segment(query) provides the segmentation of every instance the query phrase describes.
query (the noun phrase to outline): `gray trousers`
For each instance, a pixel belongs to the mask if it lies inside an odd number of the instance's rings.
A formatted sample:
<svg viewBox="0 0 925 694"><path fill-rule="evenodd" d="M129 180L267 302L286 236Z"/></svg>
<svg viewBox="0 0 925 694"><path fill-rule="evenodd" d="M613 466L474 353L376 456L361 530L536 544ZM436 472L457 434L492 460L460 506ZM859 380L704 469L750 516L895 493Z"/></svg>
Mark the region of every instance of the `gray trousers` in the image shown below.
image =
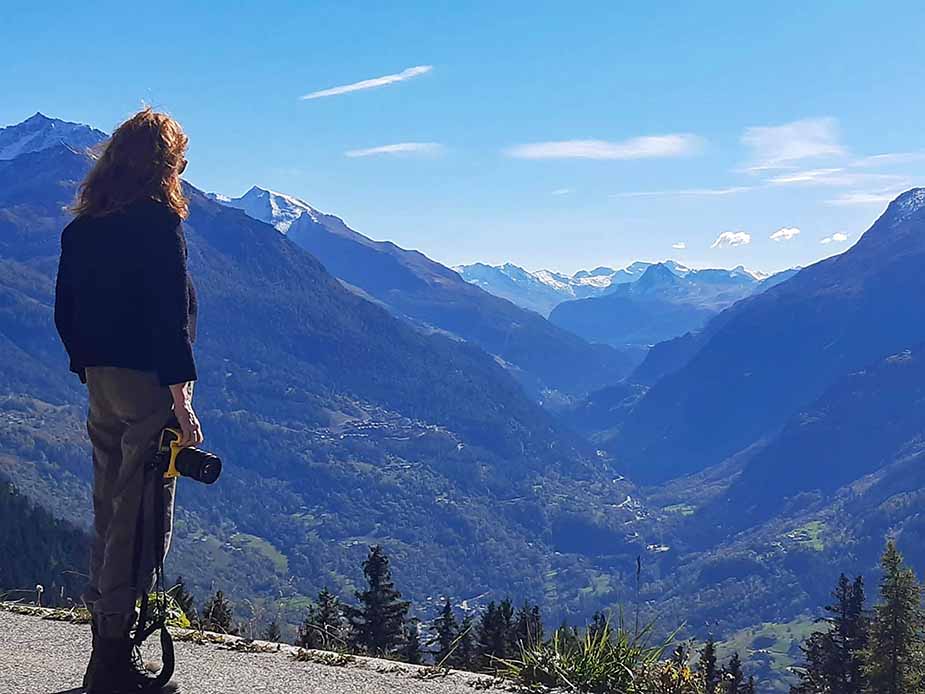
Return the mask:
<svg viewBox="0 0 925 694"><path fill-rule="evenodd" d="M136 619L135 600L152 588L156 563L155 520L155 484L162 484L164 489L164 555L170 546L176 480L165 480L158 474L149 471L150 484L145 485L145 468L156 452L160 434L172 414L172 399L168 389L160 385L154 374L116 367L93 367L85 369L89 398L88 431L93 450L93 468L94 538L92 543L89 582L82 597L90 609L99 632L108 639L126 636ZM135 546L140 553L138 577L134 575ZM138 538L138 523L141 510L142 533Z"/></svg>

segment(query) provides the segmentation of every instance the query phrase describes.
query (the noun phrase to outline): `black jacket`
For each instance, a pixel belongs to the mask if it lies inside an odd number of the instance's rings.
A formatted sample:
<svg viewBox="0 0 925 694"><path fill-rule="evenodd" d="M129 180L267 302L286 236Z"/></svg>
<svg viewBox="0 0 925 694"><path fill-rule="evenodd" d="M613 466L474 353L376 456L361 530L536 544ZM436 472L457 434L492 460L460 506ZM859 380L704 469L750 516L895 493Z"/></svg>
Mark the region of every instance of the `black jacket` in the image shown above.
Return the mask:
<svg viewBox="0 0 925 694"><path fill-rule="evenodd" d="M180 218L166 205L150 200L141 200L122 211L99 217L79 216L64 229L61 239L61 254L56 287L55 323L70 358L70 368L85 381L84 368L94 366L114 366L154 372L164 386L196 380L196 371L192 351L192 342L195 336L196 306L195 292L187 271L187 250Z"/></svg>

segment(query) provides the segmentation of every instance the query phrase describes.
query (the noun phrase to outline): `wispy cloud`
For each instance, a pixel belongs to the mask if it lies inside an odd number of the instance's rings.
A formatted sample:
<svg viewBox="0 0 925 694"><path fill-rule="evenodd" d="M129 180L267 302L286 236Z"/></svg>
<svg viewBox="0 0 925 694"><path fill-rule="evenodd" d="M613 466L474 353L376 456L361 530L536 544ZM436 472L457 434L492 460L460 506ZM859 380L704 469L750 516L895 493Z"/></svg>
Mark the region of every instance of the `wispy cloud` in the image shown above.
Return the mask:
<svg viewBox="0 0 925 694"><path fill-rule="evenodd" d="M847 171L843 168L824 168L793 172L772 177L767 182L772 185L810 185L840 187L900 187L909 180L905 177L900 175L851 171Z"/></svg>
<svg viewBox="0 0 925 694"><path fill-rule="evenodd" d="M616 193L611 197L641 197L686 196L698 197L705 196L725 196L753 190L756 186L735 186L737 187L717 188L687 189L656 191L644 191Z"/></svg>
<svg viewBox="0 0 925 694"><path fill-rule="evenodd" d="M686 243L682 241L683 242L679 242L672 244L672 248L676 250L685 250L687 247Z"/></svg>
<svg viewBox="0 0 925 694"><path fill-rule="evenodd" d="M862 192L850 192L842 194L832 199L826 200L826 204L835 206L850 205L875 205L879 206L890 202L902 191L898 190L892 190L888 191Z"/></svg>
<svg viewBox="0 0 925 694"><path fill-rule="evenodd" d="M836 232L831 235L820 240L820 244L841 243L846 242L848 238L847 234L840 232Z"/></svg>
<svg viewBox="0 0 925 694"><path fill-rule="evenodd" d="M903 152L887 153L862 157L849 164L854 167L872 167L896 165L916 162L925 160L925 152Z"/></svg>
<svg viewBox="0 0 925 694"><path fill-rule="evenodd" d="M792 227L782 227L771 234L769 238L775 242L788 241L798 236L801 232L800 228Z"/></svg>
<svg viewBox="0 0 925 694"><path fill-rule="evenodd" d="M557 196L568 195L574 192L574 190L570 188L560 188L552 191L551 190L551 194Z"/></svg>
<svg viewBox="0 0 925 694"><path fill-rule="evenodd" d="M430 65L423 65L407 68L399 73L368 79L353 83L315 91L300 97L301 100L308 100L344 94L388 85L404 81L428 73L434 68Z"/></svg>
<svg viewBox="0 0 925 694"><path fill-rule="evenodd" d="M846 153L839 141L839 132L837 120L831 117L800 120L777 126L748 127L740 139L752 152L751 160L745 169L750 172L759 172L765 170L792 168L797 162L807 159L844 155Z"/></svg>
<svg viewBox="0 0 925 694"><path fill-rule="evenodd" d="M735 232L727 231L720 234L712 244L710 248L723 248L743 246L751 243L751 235L744 231L739 231Z"/></svg>
<svg viewBox="0 0 925 694"><path fill-rule="evenodd" d="M574 140L539 142L520 145L508 149L504 152L509 157L528 159L574 159L625 160L654 158L675 157L693 154L702 148L703 140L694 134L669 134L665 135L637 137L618 142L598 140Z"/></svg>
<svg viewBox="0 0 925 694"><path fill-rule="evenodd" d="M440 153L444 147L438 143L430 142L402 142L361 149L347 150L344 156L352 158L380 155L405 154L428 154L432 155Z"/></svg>
<svg viewBox="0 0 925 694"><path fill-rule="evenodd" d="M801 171L774 176L767 180L769 184L776 185L801 184L825 182L830 182L835 175L845 170L841 168L824 168Z"/></svg>

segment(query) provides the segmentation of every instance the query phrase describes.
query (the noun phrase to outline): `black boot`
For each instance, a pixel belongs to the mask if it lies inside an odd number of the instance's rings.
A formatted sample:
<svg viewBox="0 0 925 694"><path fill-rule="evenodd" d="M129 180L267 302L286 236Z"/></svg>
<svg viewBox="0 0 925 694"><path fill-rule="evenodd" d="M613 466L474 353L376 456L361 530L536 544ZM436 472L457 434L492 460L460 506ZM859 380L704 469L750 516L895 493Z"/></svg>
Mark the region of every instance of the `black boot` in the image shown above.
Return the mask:
<svg viewBox="0 0 925 694"><path fill-rule="evenodd" d="M157 691L157 677L146 669L132 639L127 637L112 639L97 637L96 662L87 694L132 694Z"/></svg>
<svg viewBox="0 0 925 694"><path fill-rule="evenodd" d="M95 671L98 664L99 633L95 621L91 621L92 643L92 647L90 659L83 679L83 689L90 692L92 685Z"/></svg>

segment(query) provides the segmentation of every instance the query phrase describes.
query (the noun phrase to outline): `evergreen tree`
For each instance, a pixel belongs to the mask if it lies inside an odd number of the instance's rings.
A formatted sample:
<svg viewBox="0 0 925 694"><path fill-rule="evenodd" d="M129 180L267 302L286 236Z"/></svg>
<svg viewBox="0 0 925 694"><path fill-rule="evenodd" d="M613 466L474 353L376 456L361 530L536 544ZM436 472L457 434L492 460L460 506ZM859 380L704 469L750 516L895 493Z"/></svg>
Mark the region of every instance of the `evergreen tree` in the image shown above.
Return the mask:
<svg viewBox="0 0 925 694"><path fill-rule="evenodd" d="M723 668L722 685L720 691L724 694L742 694L745 679L741 665L741 661L738 652L734 652L727 666Z"/></svg>
<svg viewBox="0 0 925 694"><path fill-rule="evenodd" d="M514 636L513 622L514 610L511 600L507 598L499 604L490 602L480 621L478 639L478 650L481 667L487 670L494 669L497 659L507 659L512 651Z"/></svg>
<svg viewBox="0 0 925 694"><path fill-rule="evenodd" d="M318 592L317 603L310 606L308 614L299 629L296 645L309 649L334 650L344 648L344 623L343 608L337 597L326 588Z"/></svg>
<svg viewBox="0 0 925 694"><path fill-rule="evenodd" d="M414 664L421 664L423 659L423 655L421 646L418 620L414 619L404 625L403 642L401 646L400 653L401 660L407 663Z"/></svg>
<svg viewBox="0 0 925 694"><path fill-rule="evenodd" d="M174 599L191 623L196 623L196 611L194 599L187 589L181 575L176 580L174 587L168 591L169 595Z"/></svg>
<svg viewBox="0 0 925 694"><path fill-rule="evenodd" d="M454 667L466 670L476 670L478 667L478 660L479 656L476 638L476 625L472 616L468 614L463 619L459 631L459 641L455 652L452 657L454 661Z"/></svg>
<svg viewBox="0 0 925 694"><path fill-rule="evenodd" d="M457 667L457 655L460 644L456 642L460 635L460 629L454 613L450 599L446 599L440 615L433 624L434 636L430 643L438 647L434 654L435 664L447 667Z"/></svg>
<svg viewBox="0 0 925 694"><path fill-rule="evenodd" d="M827 630L814 632L802 647L806 664L799 675L800 683L791 688L791 694L814 694L821 692L836 694L861 694L864 685L863 668L863 654L867 639L867 627L864 606L865 601L863 579L859 576L852 582L842 573L833 593L834 602L824 609L831 615L825 620L828 625Z"/></svg>
<svg viewBox="0 0 925 694"><path fill-rule="evenodd" d="M866 597L863 577L859 575L853 581L850 597L848 601L842 633L844 658L846 663L844 667L846 688L844 694L862 694L866 687L866 680L864 654L868 646L869 630L869 621L866 609Z"/></svg>
<svg viewBox="0 0 925 694"><path fill-rule="evenodd" d="M238 630L233 627L233 606L225 597L223 592L219 590L203 605L200 623L203 630L227 634L236 635Z"/></svg>
<svg viewBox="0 0 925 694"><path fill-rule="evenodd" d="M530 607L526 601L518 611L513 629L514 643L513 653L518 653L521 648L531 648L543 642L543 625L539 606L535 605Z"/></svg>
<svg viewBox="0 0 925 694"><path fill-rule="evenodd" d="M706 643L701 651L698 661L697 670L704 678L706 694L717 694L721 674L718 669L717 664L716 645L714 639L709 639Z"/></svg>
<svg viewBox="0 0 925 694"><path fill-rule="evenodd" d="M381 546L371 546L367 560L363 564L363 571L368 584L367 590L355 594L360 603L359 607L347 607L346 612L351 628L351 642L353 646L373 655L383 656L394 653L404 640L404 625L409 606L409 602L401 600L401 593L395 589L389 566L389 561Z"/></svg>
<svg viewBox="0 0 925 694"><path fill-rule="evenodd" d="M743 686L740 691L744 694L756 694L756 685L755 680L753 676L749 676L748 680Z"/></svg>
<svg viewBox="0 0 925 694"><path fill-rule="evenodd" d="M281 640L281 629L278 620L274 618L266 627L261 636L262 640L275 643L279 643Z"/></svg>
<svg viewBox="0 0 925 694"><path fill-rule="evenodd" d="M869 641L866 658L867 691L873 694L907 694L921 690L923 667L923 629L924 623L921 603L920 586L913 571L907 567L893 540L889 540L881 560L882 574L880 586L880 599L874 608L870 626Z"/></svg>

